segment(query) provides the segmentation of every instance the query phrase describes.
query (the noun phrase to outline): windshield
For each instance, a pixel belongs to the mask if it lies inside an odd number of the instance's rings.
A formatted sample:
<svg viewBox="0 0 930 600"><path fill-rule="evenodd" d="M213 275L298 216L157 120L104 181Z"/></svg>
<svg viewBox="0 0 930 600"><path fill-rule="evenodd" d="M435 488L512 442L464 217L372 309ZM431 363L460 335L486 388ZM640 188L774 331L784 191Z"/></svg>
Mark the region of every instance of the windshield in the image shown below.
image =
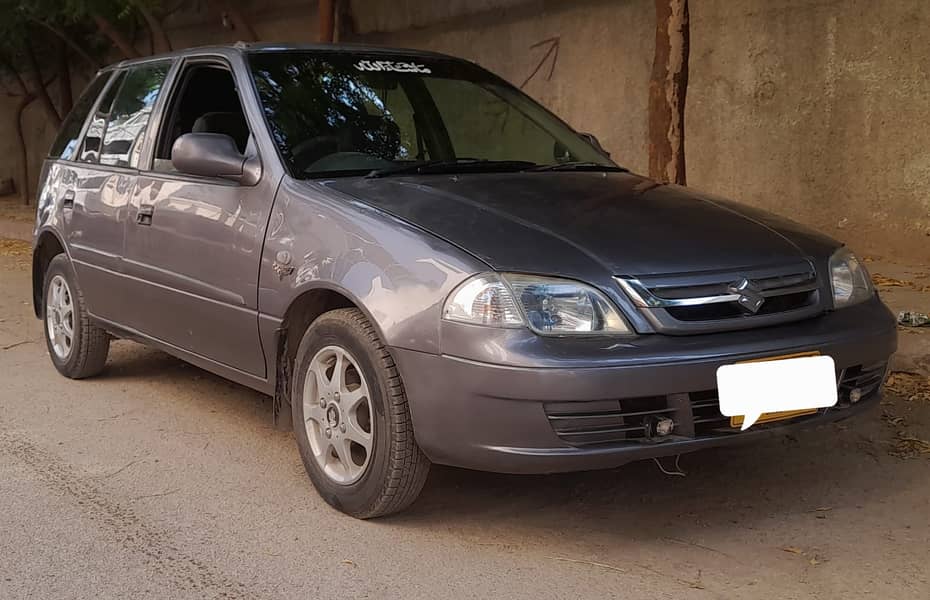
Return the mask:
<svg viewBox="0 0 930 600"><path fill-rule="evenodd" d="M512 86L473 64L453 59L398 55L321 52L258 52L249 56L252 73L272 135L292 175L301 178L409 171L410 166L442 164L445 172L487 170L582 163L594 167L616 168L615 164L557 118Z"/></svg>

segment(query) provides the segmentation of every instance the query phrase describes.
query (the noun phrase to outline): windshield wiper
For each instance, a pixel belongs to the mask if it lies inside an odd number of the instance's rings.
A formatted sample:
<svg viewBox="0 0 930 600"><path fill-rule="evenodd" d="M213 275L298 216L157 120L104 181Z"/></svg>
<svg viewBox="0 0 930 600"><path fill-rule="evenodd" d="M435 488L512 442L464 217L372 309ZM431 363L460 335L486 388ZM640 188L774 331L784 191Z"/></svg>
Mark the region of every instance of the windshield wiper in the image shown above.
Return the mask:
<svg viewBox="0 0 930 600"><path fill-rule="evenodd" d="M467 158L425 161L391 168L375 169L368 174L366 178L377 178L397 175L412 174L473 173L478 172L515 172L535 168L541 166L529 161L509 160L494 160Z"/></svg>
<svg viewBox="0 0 930 600"><path fill-rule="evenodd" d="M600 163L585 161L568 162L542 165L538 165L526 170L535 172L544 171L593 171L616 172L629 172L629 169L614 165L605 165Z"/></svg>

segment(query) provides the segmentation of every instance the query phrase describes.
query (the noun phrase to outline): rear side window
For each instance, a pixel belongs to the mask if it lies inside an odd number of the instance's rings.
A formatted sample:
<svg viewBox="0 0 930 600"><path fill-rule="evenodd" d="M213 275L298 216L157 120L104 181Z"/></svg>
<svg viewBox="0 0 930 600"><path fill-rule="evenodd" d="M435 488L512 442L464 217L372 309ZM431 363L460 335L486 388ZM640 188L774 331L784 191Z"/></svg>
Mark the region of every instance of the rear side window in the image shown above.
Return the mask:
<svg viewBox="0 0 930 600"><path fill-rule="evenodd" d="M110 110L105 130L99 161L102 164L127 167L138 164L138 157L152 111L170 67L170 62L160 62L138 66L130 70L124 80Z"/></svg>
<svg viewBox="0 0 930 600"><path fill-rule="evenodd" d="M123 71L115 75L112 82L91 118L80 151L78 160L82 162L97 163L107 118L117 93L127 73Z"/></svg>
<svg viewBox="0 0 930 600"><path fill-rule="evenodd" d="M59 133L51 147L49 154L49 158L60 158L66 160L74 159L78 145L81 131L90 111L112 73L105 73L97 76L85 90L71 110L60 129Z"/></svg>

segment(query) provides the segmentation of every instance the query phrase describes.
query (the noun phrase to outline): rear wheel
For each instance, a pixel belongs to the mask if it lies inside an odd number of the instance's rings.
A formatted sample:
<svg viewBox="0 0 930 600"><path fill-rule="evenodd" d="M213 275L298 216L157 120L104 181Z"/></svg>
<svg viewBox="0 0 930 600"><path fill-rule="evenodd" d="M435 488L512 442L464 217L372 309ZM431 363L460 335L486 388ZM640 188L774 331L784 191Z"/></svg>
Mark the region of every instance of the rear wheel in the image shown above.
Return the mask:
<svg viewBox="0 0 930 600"><path fill-rule="evenodd" d="M421 491L428 473L429 461L416 444L403 384L392 358L367 318L358 309L338 309L320 316L306 332L299 346L295 362L292 405L295 437L306 469L314 485L325 500L337 509L359 518L372 518L400 511L413 502Z"/></svg>
<svg viewBox="0 0 930 600"><path fill-rule="evenodd" d="M59 372L69 378L78 379L93 376L102 371L108 354L110 338L107 332L92 323L84 305L83 297L76 284L71 265L66 256L62 254L53 258L47 269L44 284L43 313L48 351L54 365Z"/></svg>

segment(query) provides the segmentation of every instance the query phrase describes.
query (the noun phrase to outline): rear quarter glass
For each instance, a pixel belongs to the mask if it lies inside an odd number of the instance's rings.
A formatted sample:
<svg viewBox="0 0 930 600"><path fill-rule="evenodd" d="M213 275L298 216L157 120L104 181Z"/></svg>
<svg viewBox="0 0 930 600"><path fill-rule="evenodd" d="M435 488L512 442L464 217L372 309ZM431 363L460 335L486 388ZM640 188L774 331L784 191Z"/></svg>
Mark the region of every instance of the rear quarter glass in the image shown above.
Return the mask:
<svg viewBox="0 0 930 600"><path fill-rule="evenodd" d="M80 134L87 117L97 98L104 88L112 73L108 72L97 75L85 89L60 128L58 135L53 143L49 152L49 158L69 160L73 159L78 147Z"/></svg>

